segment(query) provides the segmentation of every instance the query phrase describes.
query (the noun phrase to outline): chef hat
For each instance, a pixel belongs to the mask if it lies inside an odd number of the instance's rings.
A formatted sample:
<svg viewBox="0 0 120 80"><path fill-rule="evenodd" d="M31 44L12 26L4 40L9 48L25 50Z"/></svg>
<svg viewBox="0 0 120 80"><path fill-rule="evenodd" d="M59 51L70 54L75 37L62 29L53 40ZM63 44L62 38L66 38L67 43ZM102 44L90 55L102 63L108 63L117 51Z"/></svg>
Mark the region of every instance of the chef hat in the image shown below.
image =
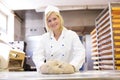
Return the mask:
<svg viewBox="0 0 120 80"><path fill-rule="evenodd" d="M45 15L50 12L58 12L59 14L59 9L57 7L49 5L49 7L48 5L46 9L45 10Z"/></svg>

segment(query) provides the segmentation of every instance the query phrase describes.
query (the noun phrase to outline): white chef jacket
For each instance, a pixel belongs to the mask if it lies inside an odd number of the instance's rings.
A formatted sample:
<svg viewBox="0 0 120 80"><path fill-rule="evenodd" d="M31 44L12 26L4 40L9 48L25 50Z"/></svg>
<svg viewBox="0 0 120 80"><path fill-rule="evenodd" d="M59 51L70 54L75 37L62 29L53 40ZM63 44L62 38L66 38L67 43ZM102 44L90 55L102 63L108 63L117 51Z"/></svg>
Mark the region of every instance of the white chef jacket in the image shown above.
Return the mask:
<svg viewBox="0 0 120 80"><path fill-rule="evenodd" d="M57 41L56 39L55 39L53 34L52 32L48 32L44 34L41 36L41 40L39 44L38 42L38 49L37 47L36 51L33 52L33 60L36 66L38 72L40 67L44 62L46 59L46 61L51 60L58 60L64 62L66 62L74 66L76 71L80 71L79 70L82 66L85 60L85 51L84 47L81 42L77 34L74 32L70 30L68 30L65 28L64 27L62 33Z"/></svg>

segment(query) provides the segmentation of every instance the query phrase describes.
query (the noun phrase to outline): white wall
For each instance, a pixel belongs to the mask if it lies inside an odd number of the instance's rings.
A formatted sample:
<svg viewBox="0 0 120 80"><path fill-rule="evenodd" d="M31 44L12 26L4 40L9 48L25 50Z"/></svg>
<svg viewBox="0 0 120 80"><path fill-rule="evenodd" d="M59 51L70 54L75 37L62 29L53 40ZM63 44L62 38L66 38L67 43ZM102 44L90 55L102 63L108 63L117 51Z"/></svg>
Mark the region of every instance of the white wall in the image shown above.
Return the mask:
<svg viewBox="0 0 120 80"><path fill-rule="evenodd" d="M15 40L14 39L14 15L11 10L6 7L5 5L0 2L0 10L7 18L7 26L5 26L7 30L6 31L7 41Z"/></svg>
<svg viewBox="0 0 120 80"><path fill-rule="evenodd" d="M26 37L33 36L40 35L44 33L44 27L43 29L44 25L43 18L43 14L41 13L37 13L33 10L29 11L26 11L25 14L25 35Z"/></svg>
<svg viewBox="0 0 120 80"><path fill-rule="evenodd" d="M14 31L15 32L14 37L16 41L22 40L21 39L21 35L22 37L21 32L22 28L21 30L22 22L22 20L15 16L14 23L15 28Z"/></svg>
<svg viewBox="0 0 120 80"><path fill-rule="evenodd" d="M92 46L91 36L88 34L84 36L85 40L85 41L84 45L86 50L85 49L86 53L85 51L86 55L86 60L85 67L86 69L84 70L93 70L93 62L91 58L91 56L92 50L91 52L92 47L91 44Z"/></svg>

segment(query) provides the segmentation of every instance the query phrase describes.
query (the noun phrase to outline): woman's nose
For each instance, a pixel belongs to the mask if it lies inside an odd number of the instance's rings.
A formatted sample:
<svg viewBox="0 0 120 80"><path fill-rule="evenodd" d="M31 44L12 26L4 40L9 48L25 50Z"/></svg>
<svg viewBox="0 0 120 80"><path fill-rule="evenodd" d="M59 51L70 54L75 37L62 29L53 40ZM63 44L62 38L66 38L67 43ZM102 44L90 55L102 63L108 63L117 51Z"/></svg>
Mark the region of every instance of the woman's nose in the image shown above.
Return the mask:
<svg viewBox="0 0 120 80"><path fill-rule="evenodd" d="M55 22L56 21L51 21L51 24L54 24Z"/></svg>

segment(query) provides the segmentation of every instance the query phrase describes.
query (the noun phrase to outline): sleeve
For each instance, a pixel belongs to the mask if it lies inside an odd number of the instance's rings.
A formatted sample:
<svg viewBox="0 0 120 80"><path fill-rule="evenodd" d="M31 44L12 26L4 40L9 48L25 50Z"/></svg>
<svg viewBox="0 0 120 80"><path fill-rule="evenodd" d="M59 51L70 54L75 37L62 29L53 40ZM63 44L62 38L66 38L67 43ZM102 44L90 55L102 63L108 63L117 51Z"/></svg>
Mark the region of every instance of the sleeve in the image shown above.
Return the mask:
<svg viewBox="0 0 120 80"><path fill-rule="evenodd" d="M44 44L41 38L40 41L35 50L34 52L33 50L33 55L32 59L33 57L33 61L35 64L36 68L38 72L40 71L40 67L44 62L45 59L44 54L44 48L43 44Z"/></svg>
<svg viewBox="0 0 120 80"><path fill-rule="evenodd" d="M85 49L79 38L77 34L76 33L72 36L75 36L73 37L72 48L73 48L72 53L72 60L71 58L70 64L74 66L76 71L80 71L79 70L82 66L85 61Z"/></svg>

